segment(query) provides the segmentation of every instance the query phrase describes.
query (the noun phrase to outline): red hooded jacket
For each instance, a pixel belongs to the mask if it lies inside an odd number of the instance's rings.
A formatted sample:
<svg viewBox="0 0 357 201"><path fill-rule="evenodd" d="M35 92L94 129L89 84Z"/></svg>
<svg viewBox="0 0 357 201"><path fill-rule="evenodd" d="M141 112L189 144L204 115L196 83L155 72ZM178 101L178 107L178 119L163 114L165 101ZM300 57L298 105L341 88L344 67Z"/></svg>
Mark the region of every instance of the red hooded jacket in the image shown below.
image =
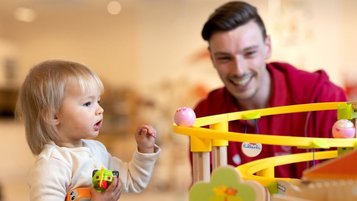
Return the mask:
<svg viewBox="0 0 357 201"><path fill-rule="evenodd" d="M322 69L313 73L300 70L287 63L281 63L275 62L267 64L267 68L272 78L272 93L270 98L268 107L312 103L324 102L347 101L346 96L343 89L337 86L330 81L326 73ZM229 127L229 131L235 132L260 133L267 134L297 136L316 137L322 137L327 138L332 137L331 127L337 119L337 115L336 111L318 111L320 112L298 113L269 116L260 118L257 122L257 126L249 126L244 120L230 122ZM240 108L235 99L228 91L227 89L223 87L210 92L206 98L200 102L195 108L195 112L197 117L240 111ZM249 157L243 154L241 150L241 143L235 142L230 142L227 150L228 164L235 166L251 161L263 158L295 153L306 151L292 147L264 145L261 153L255 157ZM292 164L276 167L274 176L279 177L300 178L304 169L310 165L305 162L303 163Z"/></svg>

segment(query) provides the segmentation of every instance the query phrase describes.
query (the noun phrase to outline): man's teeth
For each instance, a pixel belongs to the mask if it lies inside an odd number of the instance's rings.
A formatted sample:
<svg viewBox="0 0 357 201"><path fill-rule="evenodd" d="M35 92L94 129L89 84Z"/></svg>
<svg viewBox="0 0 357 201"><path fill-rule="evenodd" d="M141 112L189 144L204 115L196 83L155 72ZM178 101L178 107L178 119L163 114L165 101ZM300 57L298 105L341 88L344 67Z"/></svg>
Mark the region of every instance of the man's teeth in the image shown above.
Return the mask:
<svg viewBox="0 0 357 201"><path fill-rule="evenodd" d="M240 78L234 79L232 79L232 82L237 85L244 85L248 83L251 77L252 76L245 76Z"/></svg>

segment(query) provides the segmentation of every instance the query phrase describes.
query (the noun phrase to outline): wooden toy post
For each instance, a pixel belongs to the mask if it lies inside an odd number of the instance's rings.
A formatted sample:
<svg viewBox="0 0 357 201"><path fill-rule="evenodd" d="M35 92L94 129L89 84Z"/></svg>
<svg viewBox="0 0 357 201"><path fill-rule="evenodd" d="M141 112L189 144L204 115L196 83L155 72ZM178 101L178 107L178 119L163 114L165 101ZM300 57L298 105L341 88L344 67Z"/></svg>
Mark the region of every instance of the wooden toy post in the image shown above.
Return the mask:
<svg viewBox="0 0 357 201"><path fill-rule="evenodd" d="M190 140L191 144L192 159L193 171L193 182L195 183L199 181L206 181L206 182L210 180L210 154L212 145L211 140L191 136Z"/></svg>
<svg viewBox="0 0 357 201"><path fill-rule="evenodd" d="M213 140L200 138L191 136L191 148L193 164L193 182L195 183L199 181L210 181L210 167L211 163L210 158L210 153L212 153L212 168L215 169L221 166L227 165L227 152L228 140ZM210 125L210 129L226 132L228 131L228 121L224 122L220 122L215 124Z"/></svg>
<svg viewBox="0 0 357 201"><path fill-rule="evenodd" d="M227 152L228 140L213 140L212 145L213 145L212 152L212 168L213 170L221 166L226 166L227 164ZM219 131L228 132L228 122L221 122L216 124L210 125L210 129L216 130Z"/></svg>

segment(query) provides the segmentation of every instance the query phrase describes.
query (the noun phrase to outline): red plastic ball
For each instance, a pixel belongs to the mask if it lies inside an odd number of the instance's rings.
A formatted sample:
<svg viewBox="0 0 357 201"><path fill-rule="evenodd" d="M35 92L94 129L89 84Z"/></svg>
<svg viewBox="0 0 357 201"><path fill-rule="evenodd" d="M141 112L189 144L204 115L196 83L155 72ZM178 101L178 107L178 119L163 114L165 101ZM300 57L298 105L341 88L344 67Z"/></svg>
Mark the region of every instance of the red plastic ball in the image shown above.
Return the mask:
<svg viewBox="0 0 357 201"><path fill-rule="evenodd" d="M181 107L177 109L174 116L174 122L179 126L187 126L189 127L193 125L195 121L196 117L195 113L191 108L187 107Z"/></svg>
<svg viewBox="0 0 357 201"><path fill-rule="evenodd" d="M352 122L348 120L344 119L342 119L335 122L332 128L332 134L334 138L353 138L355 135L355 128Z"/></svg>

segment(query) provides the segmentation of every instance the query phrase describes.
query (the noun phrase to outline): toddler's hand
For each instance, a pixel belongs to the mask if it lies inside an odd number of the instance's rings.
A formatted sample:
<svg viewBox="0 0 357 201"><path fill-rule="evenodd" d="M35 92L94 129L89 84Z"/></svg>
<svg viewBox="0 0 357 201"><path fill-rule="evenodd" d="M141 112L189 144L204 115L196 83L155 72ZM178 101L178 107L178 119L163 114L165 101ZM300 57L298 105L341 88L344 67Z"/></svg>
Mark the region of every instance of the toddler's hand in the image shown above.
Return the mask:
<svg viewBox="0 0 357 201"><path fill-rule="evenodd" d="M150 126L148 125L144 125L140 127L139 127L135 135L135 138L138 145L138 151L142 153L152 153L154 152L154 148L156 135L156 130Z"/></svg>
<svg viewBox="0 0 357 201"><path fill-rule="evenodd" d="M97 192L92 186L91 190L91 194L92 196L91 201L116 201L120 198L122 191L122 185L120 179L116 177L112 178L114 179L113 181L107 189L103 192Z"/></svg>

